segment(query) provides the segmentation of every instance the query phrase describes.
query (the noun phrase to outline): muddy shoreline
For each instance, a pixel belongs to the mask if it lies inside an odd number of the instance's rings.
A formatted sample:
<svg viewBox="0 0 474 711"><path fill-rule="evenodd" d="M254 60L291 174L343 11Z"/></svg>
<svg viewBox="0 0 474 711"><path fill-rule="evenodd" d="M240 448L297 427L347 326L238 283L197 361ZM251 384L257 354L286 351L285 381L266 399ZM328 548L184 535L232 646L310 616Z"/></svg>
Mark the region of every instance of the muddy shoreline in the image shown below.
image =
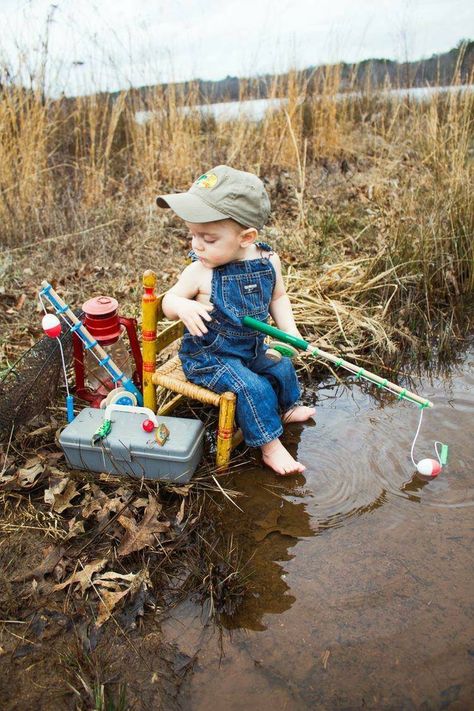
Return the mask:
<svg viewBox="0 0 474 711"><path fill-rule="evenodd" d="M66 595L50 589L72 571L58 569L14 583L11 579L40 566L48 549L43 532L26 523L4 539L1 550L7 563L3 601L10 605L8 617L2 614L0 666L3 700L7 709L89 709L113 702L113 708L205 709L217 697L225 708L237 710L257 703L259 708L405 708L422 709L467 708L472 695L473 639L470 556L473 532L469 511L473 503L472 446L466 424L473 411L474 362L472 349L448 377L425 377L418 383L419 391L435 399L436 406L425 424L419 452L424 452L442 434L451 445L451 461L440 479L426 483L412 477L408 452L418 411L382 398L378 400L359 386L345 387L326 380L313 394L319 404L316 424L288 427L284 443L309 466L305 476L283 481L261 469L257 459L243 455L241 466L220 482L240 494L232 504L215 491L202 491L199 496L206 502L194 534L184 539L180 562L168 569L159 556L142 551L123 563L113 555L109 567L126 575L146 563L154 585L125 601L99 630L94 625L99 604L93 590L83 595L71 585ZM184 498L168 491L166 518L175 522ZM24 491L9 493L10 514L26 507ZM94 556L116 546L109 530ZM41 484L26 495L32 502L41 492ZM119 486L103 485L110 499Z"/></svg>

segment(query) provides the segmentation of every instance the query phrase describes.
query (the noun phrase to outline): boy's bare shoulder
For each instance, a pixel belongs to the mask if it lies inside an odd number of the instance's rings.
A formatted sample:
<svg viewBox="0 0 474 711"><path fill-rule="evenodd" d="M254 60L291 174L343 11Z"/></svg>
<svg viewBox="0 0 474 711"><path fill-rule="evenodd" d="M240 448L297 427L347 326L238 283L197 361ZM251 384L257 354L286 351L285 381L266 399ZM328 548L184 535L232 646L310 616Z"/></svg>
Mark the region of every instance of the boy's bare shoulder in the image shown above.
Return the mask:
<svg viewBox="0 0 474 711"><path fill-rule="evenodd" d="M188 283L193 282L196 286L200 287L209 280L209 274L210 270L203 265L200 261L195 261L186 266L186 267L181 274L180 279Z"/></svg>
<svg viewBox="0 0 474 711"><path fill-rule="evenodd" d="M183 275L188 274L197 274L202 266L201 262L197 260L198 261L193 261L187 265L181 274Z"/></svg>
<svg viewBox="0 0 474 711"><path fill-rule="evenodd" d="M181 277L190 278L196 278L201 275L205 273L206 269L200 261L193 261L185 267L185 268L181 273Z"/></svg>
<svg viewBox="0 0 474 711"><path fill-rule="evenodd" d="M272 251L273 252L269 255L269 259L272 264L277 271L281 271L281 260L278 254L277 253Z"/></svg>

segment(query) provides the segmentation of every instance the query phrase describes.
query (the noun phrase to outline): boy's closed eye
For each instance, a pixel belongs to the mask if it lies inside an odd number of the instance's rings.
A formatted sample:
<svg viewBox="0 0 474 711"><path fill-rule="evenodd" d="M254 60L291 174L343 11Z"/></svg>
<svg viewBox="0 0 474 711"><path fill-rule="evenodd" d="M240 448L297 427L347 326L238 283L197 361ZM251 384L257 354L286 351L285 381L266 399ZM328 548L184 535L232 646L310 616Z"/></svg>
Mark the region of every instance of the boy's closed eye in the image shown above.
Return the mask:
<svg viewBox="0 0 474 711"><path fill-rule="evenodd" d="M211 244L217 241L217 239L215 236L206 234L207 233L201 233L195 234L190 232L189 234L188 232L188 238L192 239L197 237L201 237L204 242L210 244Z"/></svg>

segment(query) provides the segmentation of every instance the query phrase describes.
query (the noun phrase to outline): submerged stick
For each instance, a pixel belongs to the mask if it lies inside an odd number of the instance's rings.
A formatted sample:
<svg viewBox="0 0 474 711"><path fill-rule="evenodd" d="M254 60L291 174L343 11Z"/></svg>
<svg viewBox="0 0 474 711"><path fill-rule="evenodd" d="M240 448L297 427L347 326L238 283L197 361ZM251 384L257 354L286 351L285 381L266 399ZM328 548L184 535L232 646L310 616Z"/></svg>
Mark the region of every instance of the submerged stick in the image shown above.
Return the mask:
<svg viewBox="0 0 474 711"><path fill-rule="evenodd" d="M333 355L319 348L313 346L304 339L290 335L283 331L266 323L248 316L242 319L243 325L278 339L296 348L307 352L319 359L324 359L328 360L338 367L342 367L356 375L356 379L362 378L377 385L377 387L386 389L397 395L400 400L405 399L419 405L421 408L434 407L432 402L413 393L367 370L347 361L341 357Z"/></svg>

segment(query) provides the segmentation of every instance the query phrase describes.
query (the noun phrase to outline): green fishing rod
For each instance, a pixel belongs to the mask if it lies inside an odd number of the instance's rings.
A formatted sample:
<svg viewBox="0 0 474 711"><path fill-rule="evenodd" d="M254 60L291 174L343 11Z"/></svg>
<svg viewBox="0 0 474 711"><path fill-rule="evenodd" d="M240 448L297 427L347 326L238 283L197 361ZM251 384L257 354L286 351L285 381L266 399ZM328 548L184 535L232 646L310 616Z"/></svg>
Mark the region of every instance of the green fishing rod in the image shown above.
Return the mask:
<svg viewBox="0 0 474 711"><path fill-rule="evenodd" d="M391 392L397 396L399 400L407 400L416 404L422 409L434 407L432 402L413 393L373 373L350 362L339 356L335 356L317 347L313 346L305 340L291 335L277 328L246 315L242 320L243 325L275 338L282 343L272 344L272 347L284 356L291 357L296 354L292 348L285 348L285 344L308 353L318 359L328 360L337 367L342 367L355 375L356 379L363 379Z"/></svg>
<svg viewBox="0 0 474 711"><path fill-rule="evenodd" d="M420 409L420 415L418 427L412 444L410 454L412 462L420 476L430 479L437 476L447 462L448 454L448 445L438 441L434 442L434 447L438 461L431 458L422 459L417 463L414 458L414 448L421 426L424 408L433 408L433 403L373 373L350 362L339 356L335 356L317 347L313 346L305 340L291 335L262 321L247 316L242 319L242 325L258 331L271 337L277 339L278 343L272 343L271 348L267 350L267 355L271 350L287 357L292 357L296 354L298 349L306 352L318 359L328 360L337 367L342 367L355 375L356 379L363 379L374 384L379 388L383 388L396 395L399 400L405 400L417 404Z"/></svg>

